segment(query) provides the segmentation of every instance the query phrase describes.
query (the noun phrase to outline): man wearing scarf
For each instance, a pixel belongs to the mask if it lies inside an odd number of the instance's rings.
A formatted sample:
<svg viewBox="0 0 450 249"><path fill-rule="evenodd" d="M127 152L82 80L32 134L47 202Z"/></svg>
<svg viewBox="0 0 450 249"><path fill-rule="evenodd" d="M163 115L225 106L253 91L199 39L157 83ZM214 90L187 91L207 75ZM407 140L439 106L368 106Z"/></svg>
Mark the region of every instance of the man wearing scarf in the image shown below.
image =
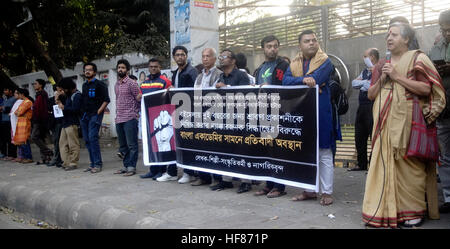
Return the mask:
<svg viewBox="0 0 450 249"><path fill-rule="evenodd" d="M335 139L333 135L332 108L330 98L330 92L328 83L333 70L333 66L327 55L321 50L315 33L311 30L306 30L299 35L299 42L300 52L291 63L282 81L282 85L306 85L310 87L319 86L319 168L320 178L319 176L320 191L322 194L320 202L321 205L329 205L334 201L331 195L333 191L333 179L334 169L333 164L332 145ZM305 191L291 200L298 201L317 198L317 193Z"/></svg>

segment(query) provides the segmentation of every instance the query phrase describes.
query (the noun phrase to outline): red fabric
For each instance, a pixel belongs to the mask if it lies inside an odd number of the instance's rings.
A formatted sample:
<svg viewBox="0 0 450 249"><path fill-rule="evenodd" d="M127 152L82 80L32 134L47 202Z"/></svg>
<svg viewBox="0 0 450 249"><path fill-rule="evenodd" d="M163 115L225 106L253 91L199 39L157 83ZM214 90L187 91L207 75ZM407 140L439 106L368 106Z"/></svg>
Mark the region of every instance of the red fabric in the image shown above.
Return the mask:
<svg viewBox="0 0 450 249"><path fill-rule="evenodd" d="M406 153L405 157L414 157L425 160L438 161L439 157L439 150L437 138L437 129L434 123L428 127L425 121L420 107L418 98L414 95L413 106L413 113L411 131L410 139L407 153Z"/></svg>
<svg viewBox="0 0 450 249"><path fill-rule="evenodd" d="M37 93L36 94L36 99L33 105L32 115L32 119L33 121L37 121L48 122L48 116L49 118L48 111L48 94L43 90Z"/></svg>

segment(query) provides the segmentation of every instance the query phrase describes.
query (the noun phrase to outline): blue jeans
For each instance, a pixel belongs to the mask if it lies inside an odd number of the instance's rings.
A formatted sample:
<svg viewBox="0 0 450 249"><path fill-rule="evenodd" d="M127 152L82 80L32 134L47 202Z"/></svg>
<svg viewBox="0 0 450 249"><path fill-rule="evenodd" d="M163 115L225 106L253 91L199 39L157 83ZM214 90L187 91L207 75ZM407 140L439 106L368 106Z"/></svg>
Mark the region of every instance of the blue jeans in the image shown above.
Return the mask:
<svg viewBox="0 0 450 249"><path fill-rule="evenodd" d="M123 164L125 170L126 168L128 172L135 172L137 163L139 150L138 149L138 119L133 119L126 122L116 124L116 129L120 148L119 149L124 155Z"/></svg>
<svg viewBox="0 0 450 249"><path fill-rule="evenodd" d="M32 155L31 148L29 141L28 141L24 144L19 146L19 158L28 159L32 159Z"/></svg>
<svg viewBox="0 0 450 249"><path fill-rule="evenodd" d="M99 141L99 132L102 122L103 114L98 115L96 114L91 114L85 113L82 118L80 124L82 131L83 138L86 144L86 148L88 149L90 160L90 168L98 167L96 168L102 168L102 161L100 148Z"/></svg>

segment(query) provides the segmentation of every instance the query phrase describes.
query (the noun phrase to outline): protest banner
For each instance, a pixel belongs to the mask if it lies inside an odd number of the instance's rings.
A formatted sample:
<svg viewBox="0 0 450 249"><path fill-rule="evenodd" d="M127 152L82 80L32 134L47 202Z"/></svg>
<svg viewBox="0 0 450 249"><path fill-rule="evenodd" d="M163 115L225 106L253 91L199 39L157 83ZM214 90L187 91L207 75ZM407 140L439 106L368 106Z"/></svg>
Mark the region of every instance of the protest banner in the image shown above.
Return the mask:
<svg viewBox="0 0 450 249"><path fill-rule="evenodd" d="M166 165L176 162L179 167L235 177L263 181L270 181L318 191L318 89L301 86L245 86L243 87L230 87L219 89L203 89L185 88L164 90L144 95L142 100L143 128L144 165Z"/></svg>

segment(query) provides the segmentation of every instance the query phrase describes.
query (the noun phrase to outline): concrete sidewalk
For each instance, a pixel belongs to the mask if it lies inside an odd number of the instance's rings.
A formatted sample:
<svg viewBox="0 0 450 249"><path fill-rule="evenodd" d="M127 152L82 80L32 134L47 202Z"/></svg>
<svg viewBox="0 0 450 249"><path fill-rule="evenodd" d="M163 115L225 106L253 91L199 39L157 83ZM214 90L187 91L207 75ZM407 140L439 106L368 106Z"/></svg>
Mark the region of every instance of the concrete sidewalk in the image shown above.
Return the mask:
<svg viewBox="0 0 450 249"><path fill-rule="evenodd" d="M247 228L269 229L292 228L330 228L365 229L361 219L361 210L366 172L348 172L343 168L336 168L334 192L335 204L325 207L321 206L318 201L293 202L289 199L302 190L292 187L287 187L287 195L277 198L256 197L252 194L265 185L254 186L252 191L241 194L236 193L239 182L234 182L235 188L218 192L212 191L206 186L193 187L188 184L179 184L175 181L162 183L148 179L140 179L139 175L147 172L148 168L142 165L142 152L137 167L138 175L127 177L112 174L122 166L116 155L116 148L102 148L104 167L102 172L95 174L82 172L88 165L88 154L86 149L81 150L79 169L67 172L58 168L32 164L23 164L0 161L0 205L13 209L18 212L63 228L207 228L232 229ZM427 220L421 228L450 228L450 214L445 214L438 220ZM33 157L38 158L39 154L36 146L32 145Z"/></svg>

